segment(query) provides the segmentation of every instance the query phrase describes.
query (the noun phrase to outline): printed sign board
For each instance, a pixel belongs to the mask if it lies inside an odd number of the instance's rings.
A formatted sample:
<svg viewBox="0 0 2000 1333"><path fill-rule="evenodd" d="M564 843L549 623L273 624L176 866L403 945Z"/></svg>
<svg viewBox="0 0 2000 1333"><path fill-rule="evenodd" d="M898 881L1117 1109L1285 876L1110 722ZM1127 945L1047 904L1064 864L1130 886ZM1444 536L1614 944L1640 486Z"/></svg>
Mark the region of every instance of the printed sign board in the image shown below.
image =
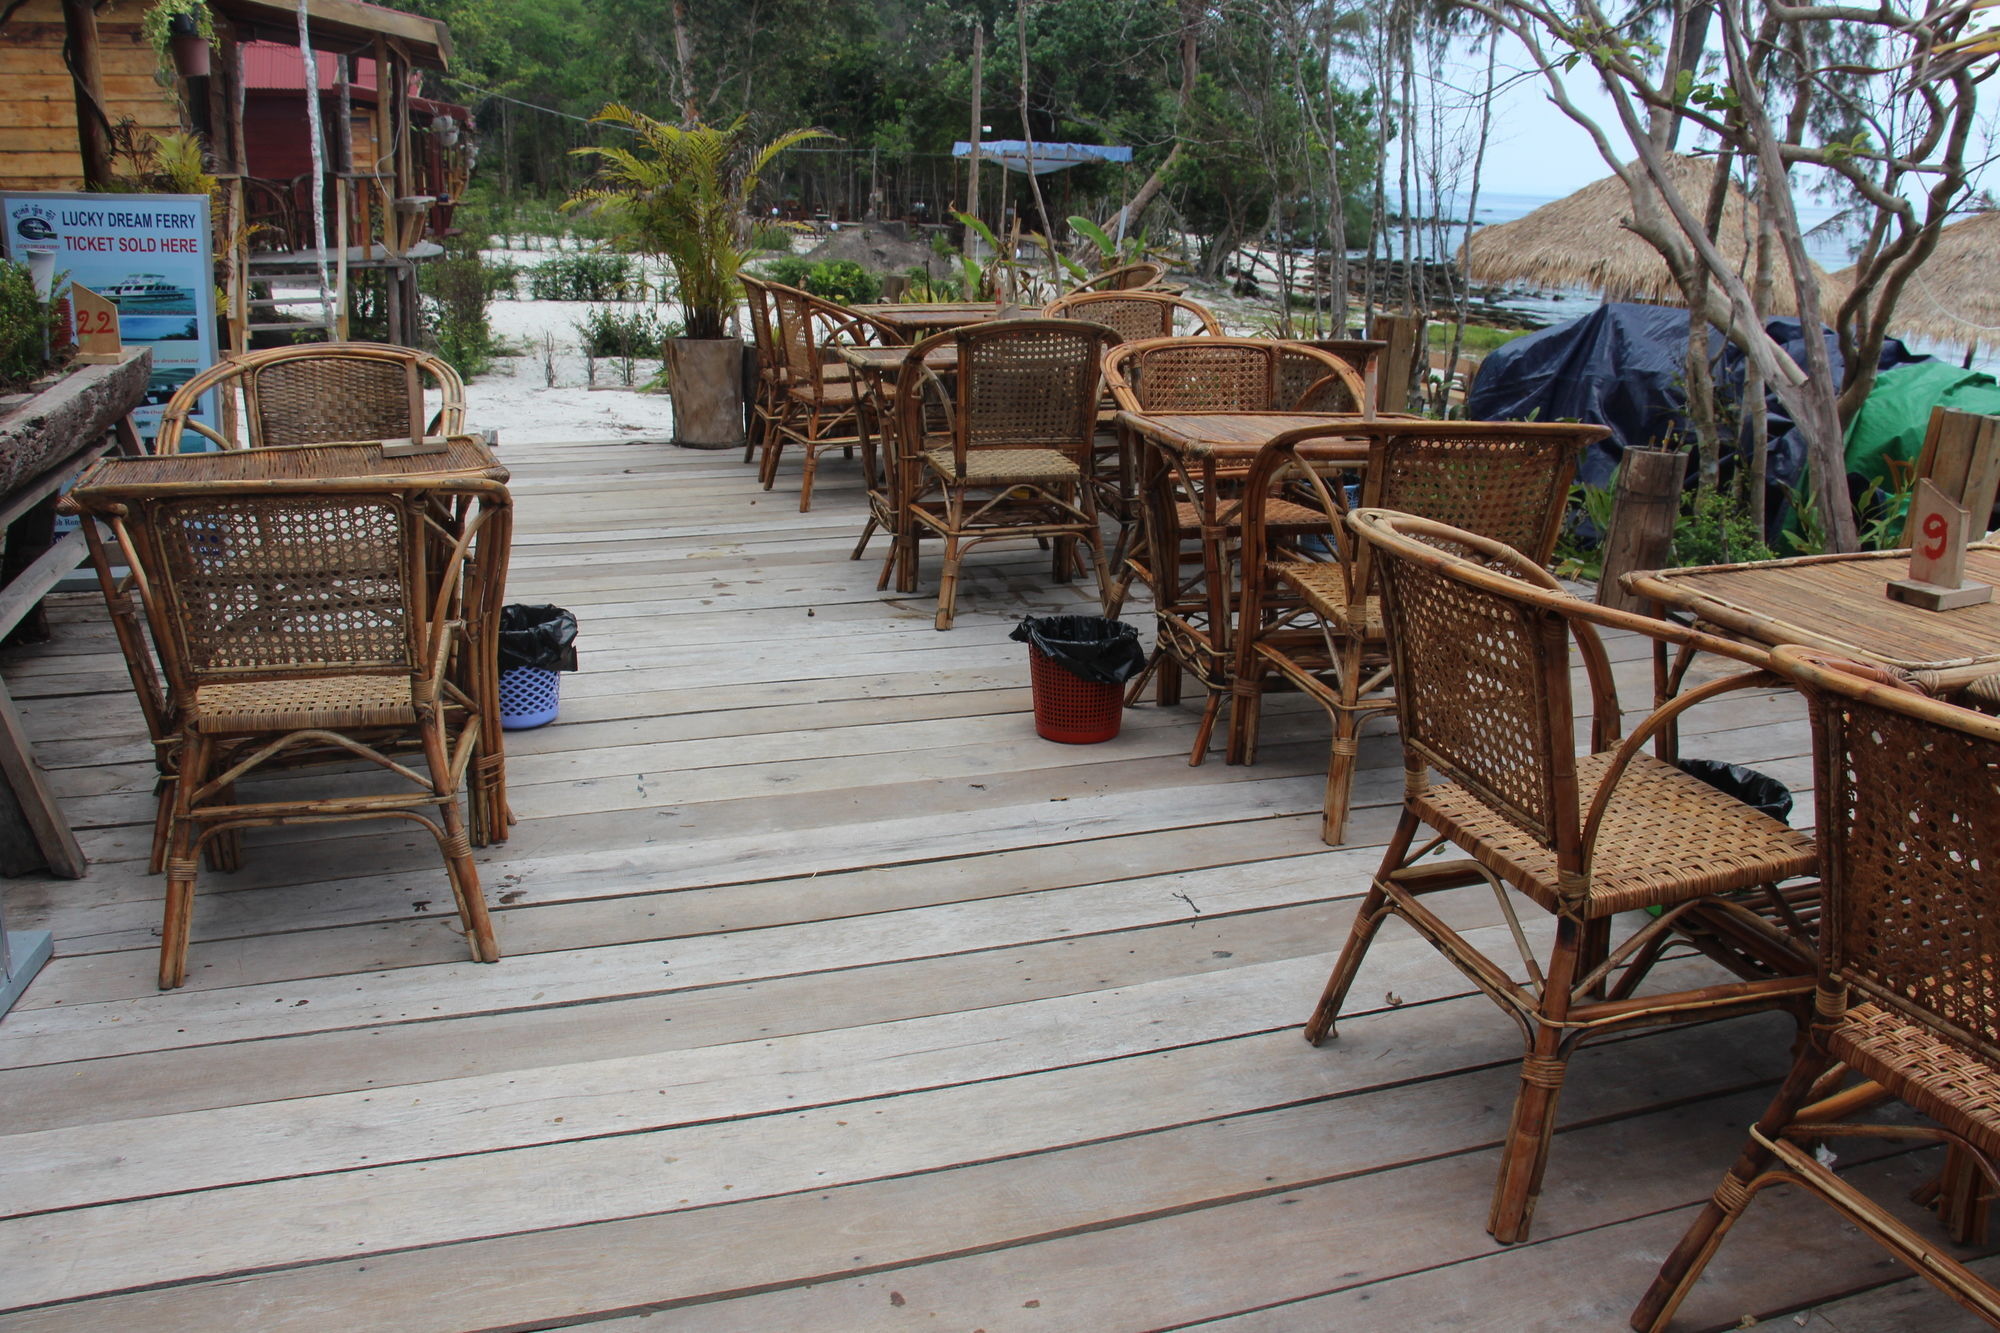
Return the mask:
<svg viewBox="0 0 2000 1333"><path fill-rule="evenodd" d="M112 302L118 312L119 338L123 345L152 347L152 373L144 404L132 414L136 428L149 440L156 430L162 407L179 387L216 361L215 287L208 197L202 195L0 192L0 215L8 258L24 263L30 248L46 247L55 250L58 282L77 281ZM214 393L206 395L197 416L214 427L217 406Z"/></svg>

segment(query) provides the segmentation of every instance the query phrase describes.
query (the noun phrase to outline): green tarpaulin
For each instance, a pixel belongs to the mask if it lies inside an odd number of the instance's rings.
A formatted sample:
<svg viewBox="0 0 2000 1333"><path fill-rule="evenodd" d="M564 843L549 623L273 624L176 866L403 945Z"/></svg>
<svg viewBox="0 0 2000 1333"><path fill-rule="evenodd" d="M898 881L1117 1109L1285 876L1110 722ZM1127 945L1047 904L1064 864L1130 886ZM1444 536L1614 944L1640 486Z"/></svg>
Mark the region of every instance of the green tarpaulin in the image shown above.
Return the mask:
<svg viewBox="0 0 2000 1333"><path fill-rule="evenodd" d="M1920 453L1932 409L1940 405L1978 414L2000 415L2000 384L1988 374L1961 369L1939 361L1920 361L1882 371L1873 390L1846 433L1845 452L1847 471L1873 482L1886 478L1888 458L1915 463Z"/></svg>

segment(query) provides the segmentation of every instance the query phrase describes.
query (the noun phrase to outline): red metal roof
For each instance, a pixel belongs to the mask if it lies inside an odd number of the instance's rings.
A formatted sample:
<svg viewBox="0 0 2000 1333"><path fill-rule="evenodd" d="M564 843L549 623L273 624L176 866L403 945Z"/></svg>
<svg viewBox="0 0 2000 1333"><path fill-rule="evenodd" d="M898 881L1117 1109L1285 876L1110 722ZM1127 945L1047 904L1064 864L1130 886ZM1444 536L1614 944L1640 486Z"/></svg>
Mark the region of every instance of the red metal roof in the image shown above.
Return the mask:
<svg viewBox="0 0 2000 1333"><path fill-rule="evenodd" d="M297 47L274 42L254 41L243 45L244 79L246 89L304 90L304 57ZM376 85L375 63L372 59L361 57L353 61L352 88L372 92ZM334 57L329 53L315 52L319 89L330 93L335 87Z"/></svg>

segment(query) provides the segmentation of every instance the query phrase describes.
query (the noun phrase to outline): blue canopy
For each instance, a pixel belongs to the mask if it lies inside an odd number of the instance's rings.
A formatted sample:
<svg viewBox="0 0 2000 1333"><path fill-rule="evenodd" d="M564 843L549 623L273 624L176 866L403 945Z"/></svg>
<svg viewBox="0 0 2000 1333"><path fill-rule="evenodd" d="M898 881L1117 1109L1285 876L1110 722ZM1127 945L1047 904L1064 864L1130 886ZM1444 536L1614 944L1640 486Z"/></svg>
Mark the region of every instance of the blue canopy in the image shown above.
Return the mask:
<svg viewBox="0 0 2000 1333"><path fill-rule="evenodd" d="M1114 162L1130 163L1133 151L1128 147L1083 144L1035 142L1033 146L1032 170L1035 175L1043 175L1081 164ZM1022 172L1030 169L1029 143L1019 140L983 141L980 150L981 158L996 161L1010 171ZM972 145L964 140L953 144L954 157L970 157Z"/></svg>

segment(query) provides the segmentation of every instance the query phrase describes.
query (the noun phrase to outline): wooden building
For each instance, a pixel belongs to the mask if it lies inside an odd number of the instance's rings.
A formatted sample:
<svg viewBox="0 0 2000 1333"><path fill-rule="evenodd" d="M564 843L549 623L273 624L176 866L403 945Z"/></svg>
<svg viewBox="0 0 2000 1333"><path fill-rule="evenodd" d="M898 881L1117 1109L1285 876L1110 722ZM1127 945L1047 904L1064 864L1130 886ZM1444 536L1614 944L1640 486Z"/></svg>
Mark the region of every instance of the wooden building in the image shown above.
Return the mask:
<svg viewBox="0 0 2000 1333"><path fill-rule="evenodd" d="M117 161L122 145L143 148L154 136L188 129L204 134L216 189L216 250L232 350L242 350L259 331L321 330L329 337L346 336L354 271L381 270L390 339L407 342L416 332L416 264L441 252L426 236L447 218L470 163L464 110L416 96L418 71L446 69L452 53L449 32L441 21L353 0L309 0L304 34L293 0L208 0L215 28L209 75L186 78L164 69L140 27L148 0L29 0L0 8L0 189L112 189L134 166ZM304 90L307 45L313 52L325 136L315 167ZM315 194L326 219L324 251L312 219ZM328 294L319 295L323 260Z"/></svg>

